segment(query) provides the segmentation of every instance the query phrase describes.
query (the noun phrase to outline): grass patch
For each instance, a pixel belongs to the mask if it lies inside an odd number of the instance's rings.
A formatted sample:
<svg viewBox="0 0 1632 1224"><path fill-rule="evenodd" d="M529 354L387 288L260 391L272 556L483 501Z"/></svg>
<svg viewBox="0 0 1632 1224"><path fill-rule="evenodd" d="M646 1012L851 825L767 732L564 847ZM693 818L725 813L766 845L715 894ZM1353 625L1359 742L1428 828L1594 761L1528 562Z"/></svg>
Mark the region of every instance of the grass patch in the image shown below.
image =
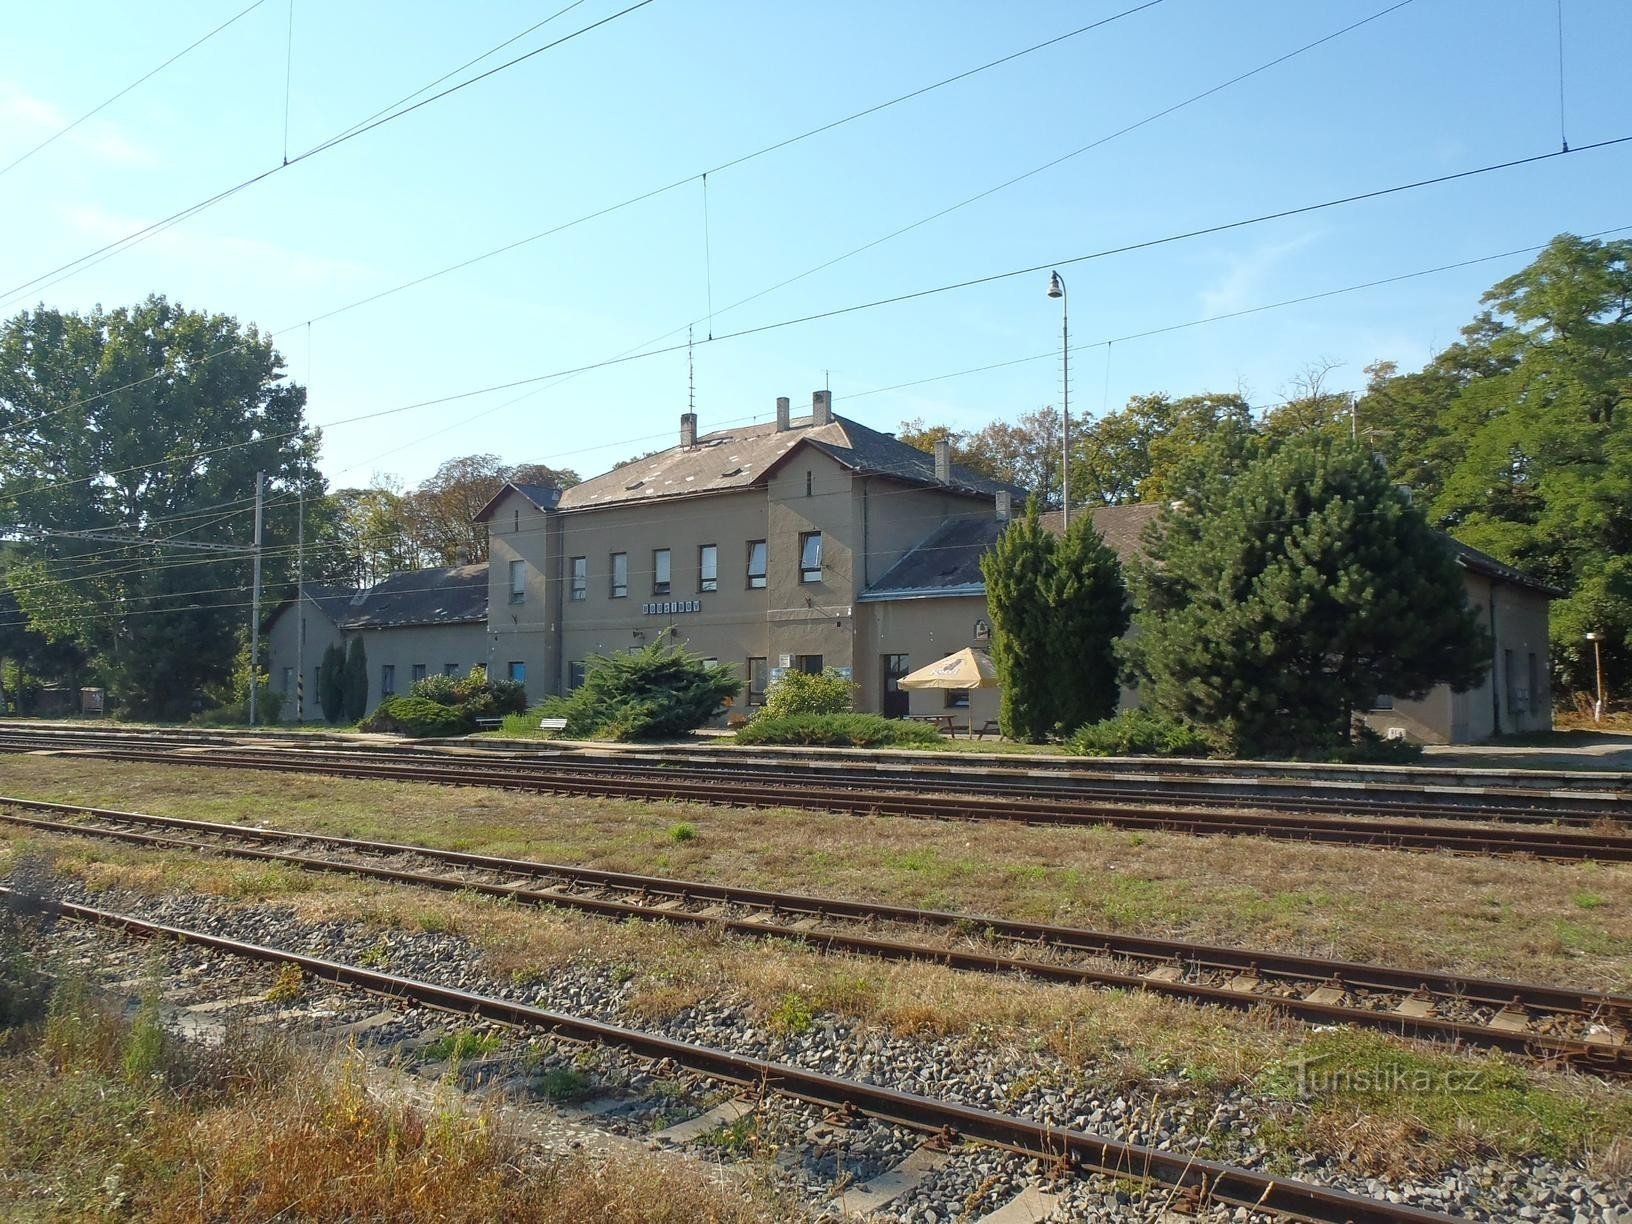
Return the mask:
<svg viewBox="0 0 1632 1224"><path fill-rule="evenodd" d="M667 831L667 836L670 841L677 843L683 843L695 840L698 834L695 826L689 822L681 821L670 825Z"/></svg>
<svg viewBox="0 0 1632 1224"><path fill-rule="evenodd" d="M1374 1034L1342 1030L1311 1035L1258 1077L1257 1089L1305 1106L1289 1115L1287 1138L1300 1146L1339 1147L1354 1165L1373 1173L1401 1176L1438 1167L1450 1153L1469 1160L1493 1152L1524 1153L1568 1162L1601 1145L1607 1136L1632 1132L1632 1098L1558 1093L1538 1084L1526 1070L1494 1055L1477 1062L1410 1048Z"/></svg>
<svg viewBox="0 0 1632 1224"><path fill-rule="evenodd" d="M464 1061L485 1056L497 1050L502 1043L498 1035L479 1033L465 1028L437 1038L419 1049L418 1054L423 1061L436 1062L453 1060Z"/></svg>
<svg viewBox="0 0 1632 1224"><path fill-rule="evenodd" d="M305 986L303 973L299 966L293 963L284 963L280 968L273 984L266 993L265 997L269 1001L280 1005L290 1003L299 998L304 991Z"/></svg>
<svg viewBox="0 0 1632 1224"><path fill-rule="evenodd" d="M618 1224L752 1224L804 1216L799 1208L752 1180L724 1194L690 1166L673 1159L541 1155L516 1138L496 1111L472 1112L453 1099L419 1107L372 1083L361 1060L317 1058L263 1029L245 1029L216 1047L187 1043L146 1018L131 1023L79 983L59 986L45 1018L12 1032L0 1055L0 1215L10 1219L99 1219L261 1221L273 1219L443 1221L511 1220L537 1224L573 1224L590 1219Z"/></svg>
<svg viewBox="0 0 1632 1224"><path fill-rule="evenodd" d="M809 1031L814 1021L814 1011L810 1000L797 992L788 992L778 1001L769 1018L769 1023L775 1031L788 1035L795 1035Z"/></svg>

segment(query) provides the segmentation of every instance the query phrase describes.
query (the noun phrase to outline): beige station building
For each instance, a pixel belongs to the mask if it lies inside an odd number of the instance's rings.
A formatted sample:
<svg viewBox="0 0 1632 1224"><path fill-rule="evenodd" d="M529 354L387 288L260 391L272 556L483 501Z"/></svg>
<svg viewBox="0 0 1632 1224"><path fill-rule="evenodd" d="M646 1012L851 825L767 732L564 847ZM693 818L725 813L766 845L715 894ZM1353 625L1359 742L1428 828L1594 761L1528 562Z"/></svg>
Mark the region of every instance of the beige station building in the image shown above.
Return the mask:
<svg viewBox="0 0 1632 1224"><path fill-rule="evenodd" d="M293 721L301 687L303 718L317 721L316 672L326 646L363 636L369 665L369 709L429 673L463 674L480 662L495 676L522 680L532 700L576 687L591 656L645 645L669 634L696 654L735 665L746 684L740 703L752 707L782 671L837 669L855 681L857 708L892 715L951 715L979 726L996 717L997 691L902 690L899 677L960 649L988 645L990 630L979 564L1025 493L952 464L944 443L932 455L832 412L830 394L820 391L806 416L792 417L788 399L778 399L773 423L700 434L695 414L683 414L676 445L568 488L506 483L477 516L488 528L489 560L482 564L399 573L363 590L307 583L299 609L293 599L275 611L269 626L270 682L285 695L281 718ZM1465 742L1551 726L1547 647L1548 601L1559 592L1453 540L1471 602L1494 632L1496 658L1484 686L1459 695L1442 686L1420 701L1395 703L1366 715L1374 726L1427 742ZM1095 524L1124 562L1136 558L1156 505L1095 507Z"/></svg>

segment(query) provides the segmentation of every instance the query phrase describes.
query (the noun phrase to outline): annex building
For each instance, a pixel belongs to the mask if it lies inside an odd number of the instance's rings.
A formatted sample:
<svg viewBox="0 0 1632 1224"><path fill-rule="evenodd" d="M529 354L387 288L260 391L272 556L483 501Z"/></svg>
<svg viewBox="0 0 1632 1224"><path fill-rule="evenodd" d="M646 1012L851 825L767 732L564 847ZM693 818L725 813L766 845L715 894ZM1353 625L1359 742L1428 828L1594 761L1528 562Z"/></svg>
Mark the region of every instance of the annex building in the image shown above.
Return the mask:
<svg viewBox="0 0 1632 1224"><path fill-rule="evenodd" d="M522 680L533 699L575 688L590 656L641 646L669 633L698 655L737 666L751 707L783 670L837 668L856 682L858 708L890 715L951 713L980 725L997 714L996 690L906 692L896 682L912 670L969 646L986 646L990 632L978 558L993 544L1025 492L953 465L945 443L932 455L832 412L830 393L819 391L808 416L792 417L788 399L778 399L773 423L700 434L696 414L683 414L676 445L566 489L511 483L499 489L477 517L488 525L489 559L485 564L401 573L360 591L308 583L298 610L293 600L274 612L269 628L270 683L286 695L281 718L295 719L297 685L304 680L304 718L318 720L315 677L325 646L362 634L369 661L369 709L431 672L462 674L480 662L495 676ZM1444 690L1367 715L1381 731L1396 726L1424 742L1462 742L1550 726L1546 608L1555 591L1486 556L1457 544L1469 595L1497 639L1493 671L1483 688L1461 695ZM1093 509L1095 524L1124 562L1135 558L1158 506L1134 505Z"/></svg>

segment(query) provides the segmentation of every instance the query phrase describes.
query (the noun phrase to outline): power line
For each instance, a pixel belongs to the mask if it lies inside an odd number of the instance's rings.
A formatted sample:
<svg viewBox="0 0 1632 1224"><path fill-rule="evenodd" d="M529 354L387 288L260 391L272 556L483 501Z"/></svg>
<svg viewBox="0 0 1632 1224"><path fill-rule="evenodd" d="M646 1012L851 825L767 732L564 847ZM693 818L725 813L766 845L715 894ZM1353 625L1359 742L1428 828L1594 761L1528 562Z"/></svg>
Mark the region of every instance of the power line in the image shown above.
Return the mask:
<svg viewBox="0 0 1632 1224"><path fill-rule="evenodd" d="M214 37L260 6L266 0L254 0L249 5L98 104L13 160L0 168L1 177L76 128L196 48Z"/></svg>
<svg viewBox="0 0 1632 1224"><path fill-rule="evenodd" d="M28 292L45 281L86 264L100 256L134 245L164 228L187 218L288 168L424 107L651 4L655 0L637 0L626 7L550 42L411 104L336 135L241 182L55 268L5 290L0 295L9 299Z"/></svg>
<svg viewBox="0 0 1632 1224"><path fill-rule="evenodd" d="M1356 193L1076 255L771 322L715 335L701 343L718 343L999 282L1051 269L1079 264L1337 207L1626 144L1632 141L1632 134L1560 150L1556 150ZM445 404L676 352L687 347L682 343L592 362L360 414L326 423L324 429L376 420L421 408ZM32 493L210 456L239 448L283 440L304 431L292 430L193 452L157 463L139 464L90 477L39 484L4 496L13 501Z"/></svg>

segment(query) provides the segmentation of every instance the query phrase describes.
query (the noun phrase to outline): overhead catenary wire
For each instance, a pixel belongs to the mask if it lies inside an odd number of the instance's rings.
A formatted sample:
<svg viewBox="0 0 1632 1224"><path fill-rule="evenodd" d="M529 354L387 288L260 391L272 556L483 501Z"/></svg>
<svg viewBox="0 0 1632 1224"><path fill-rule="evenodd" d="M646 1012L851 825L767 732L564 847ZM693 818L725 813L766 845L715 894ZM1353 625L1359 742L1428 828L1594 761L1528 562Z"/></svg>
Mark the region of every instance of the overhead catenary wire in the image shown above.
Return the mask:
<svg viewBox="0 0 1632 1224"><path fill-rule="evenodd" d="M634 205L681 188L707 174L717 174L998 67L1082 35L1160 4L1164 0L1145 0L1139 4L987 62L779 140L715 165L460 261L309 318L308 322L319 322ZM142 231L128 237L139 241L181 221L274 173L281 165L152 225L152 234ZM313 153L396 116L377 117L384 112L377 112L374 121L364 120L313 149L287 162L293 165ZM86 256L81 260L117 253L126 239L122 239ZM74 265L67 265L21 286L29 289L40 280ZM15 290L6 290L0 297L11 297Z"/></svg>
<svg viewBox="0 0 1632 1224"><path fill-rule="evenodd" d="M1624 145L1632 141L1632 135L1623 135L1564 150L1554 150L1414 180L1106 248L861 302L718 334L702 343L717 343L1000 282L1055 268L1070 266L1357 203ZM592 362L364 413L326 423L324 429L381 419L425 407L436 406L666 354L687 347L682 343ZM304 430L291 430L108 472L66 481L47 482L3 495L12 502L31 493L76 485L113 475L159 467L294 436Z"/></svg>
<svg viewBox="0 0 1632 1224"><path fill-rule="evenodd" d="M228 28L263 4L266 0L254 0L250 4L142 75L0 168L0 177L6 174L78 127L165 69Z"/></svg>
<svg viewBox="0 0 1632 1224"><path fill-rule="evenodd" d="M304 151L146 226L142 227L77 258L3 291L0 295L8 299L30 291L62 273L71 271L99 257L138 243L164 228L194 215L284 170L403 117L647 6L655 0L635 0L631 4L554 40L438 92L334 136Z"/></svg>

